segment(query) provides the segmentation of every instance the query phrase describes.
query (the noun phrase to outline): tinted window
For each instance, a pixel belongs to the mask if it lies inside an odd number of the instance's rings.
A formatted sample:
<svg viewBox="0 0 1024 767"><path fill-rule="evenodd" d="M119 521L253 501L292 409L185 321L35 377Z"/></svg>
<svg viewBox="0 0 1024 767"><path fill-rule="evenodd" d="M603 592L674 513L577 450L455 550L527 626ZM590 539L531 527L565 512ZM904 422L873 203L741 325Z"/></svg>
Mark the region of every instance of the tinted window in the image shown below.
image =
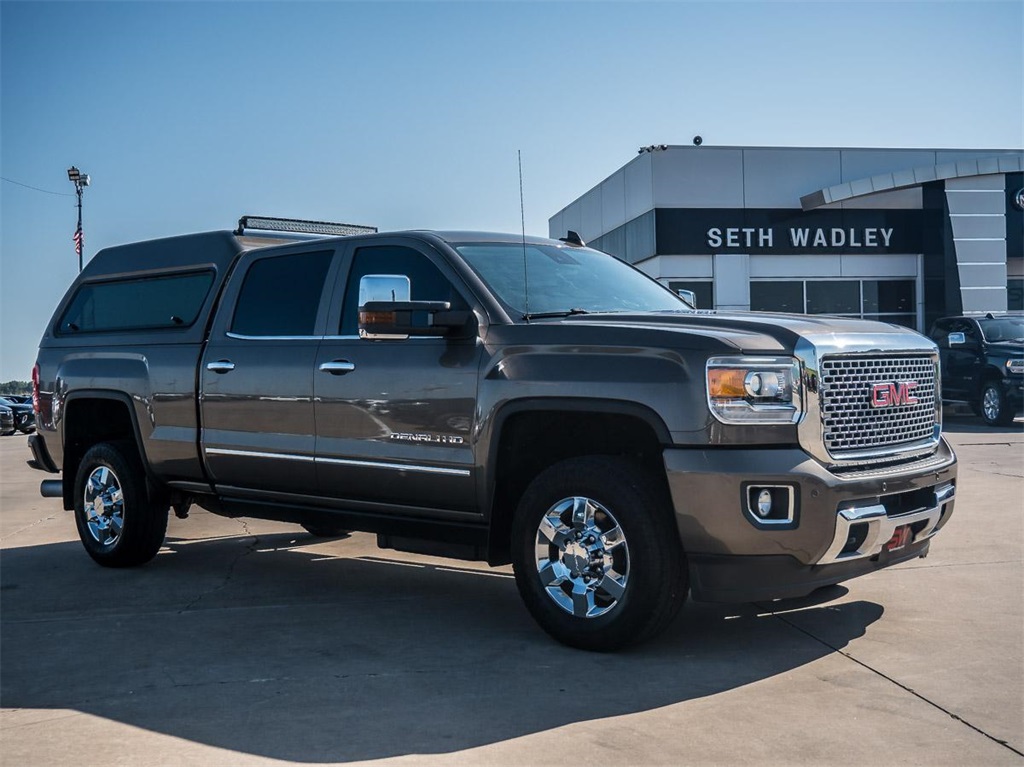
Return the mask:
<svg viewBox="0 0 1024 767"><path fill-rule="evenodd" d="M687 307L681 300L659 283L616 258L587 248L538 244L502 243L468 244L455 245L466 261L506 306L514 316L522 316L527 309L527 286L529 313L566 312L577 308L590 312L646 311L686 311Z"/></svg>
<svg viewBox="0 0 1024 767"><path fill-rule="evenodd" d="M990 342L1011 341L1019 341L1024 340L1024 317L1000 317L993 319L980 319L979 323L986 340Z"/></svg>
<svg viewBox="0 0 1024 767"><path fill-rule="evenodd" d="M768 311L798 313L804 313L804 306L803 283L798 281L777 281L773 282L751 282L750 288L751 311Z"/></svg>
<svg viewBox="0 0 1024 767"><path fill-rule="evenodd" d="M967 342L975 345L978 341L978 333L972 321L968 319L955 319L950 322L949 333L963 333Z"/></svg>
<svg viewBox="0 0 1024 767"><path fill-rule="evenodd" d="M695 294L696 304L695 308L704 309L710 309L714 307L713 294L713 282L709 281L678 281L674 280L669 282L669 288L674 292L681 290L687 290L691 291Z"/></svg>
<svg viewBox="0 0 1024 767"><path fill-rule="evenodd" d="M215 275L210 271L198 273L183 274L84 284L79 289L59 324L59 333L109 332L141 329L184 328L194 323L209 291Z"/></svg>
<svg viewBox="0 0 1024 767"><path fill-rule="evenodd" d="M856 281L807 281L807 313L812 314L822 313L831 314L860 314L860 283Z"/></svg>
<svg viewBox="0 0 1024 767"><path fill-rule="evenodd" d="M948 321L936 321L930 329L928 334L941 348L948 348L948 340L949 326Z"/></svg>
<svg viewBox="0 0 1024 767"><path fill-rule="evenodd" d="M911 280L894 280L882 281L864 280L863 285L863 311L869 313L912 313L915 308L914 304L915 296L915 283Z"/></svg>
<svg viewBox="0 0 1024 767"><path fill-rule="evenodd" d="M358 334L358 308L359 284L362 277L369 274L392 275L403 275L409 277L411 290L410 301L448 301L453 311L467 309L468 305L450 282L426 256L412 248L400 246L376 246L357 249L346 285L340 329L340 335L354 336Z"/></svg>
<svg viewBox="0 0 1024 767"><path fill-rule="evenodd" d="M250 336L308 336L313 334L325 279L333 254L332 250L267 258L255 261L246 275L237 303L231 329L234 333Z"/></svg>

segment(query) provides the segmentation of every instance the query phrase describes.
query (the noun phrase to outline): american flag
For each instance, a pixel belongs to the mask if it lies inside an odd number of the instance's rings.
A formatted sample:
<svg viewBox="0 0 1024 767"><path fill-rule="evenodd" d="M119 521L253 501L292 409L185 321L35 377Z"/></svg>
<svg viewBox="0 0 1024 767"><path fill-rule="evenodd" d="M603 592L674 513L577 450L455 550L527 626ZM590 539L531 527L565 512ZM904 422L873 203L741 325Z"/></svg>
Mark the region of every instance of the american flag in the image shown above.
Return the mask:
<svg viewBox="0 0 1024 767"><path fill-rule="evenodd" d="M82 254L84 240L84 236L82 230L81 225L79 224L73 236L73 240L75 244L76 255L81 256Z"/></svg>

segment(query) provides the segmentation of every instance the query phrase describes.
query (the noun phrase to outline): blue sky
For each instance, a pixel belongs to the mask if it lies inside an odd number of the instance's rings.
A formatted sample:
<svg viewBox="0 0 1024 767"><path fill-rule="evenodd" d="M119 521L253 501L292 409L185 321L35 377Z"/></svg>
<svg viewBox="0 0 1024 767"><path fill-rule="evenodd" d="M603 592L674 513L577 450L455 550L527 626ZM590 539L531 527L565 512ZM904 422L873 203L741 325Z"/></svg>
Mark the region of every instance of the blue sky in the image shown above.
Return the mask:
<svg viewBox="0 0 1024 767"><path fill-rule="evenodd" d="M687 143L698 132L708 145L1018 148L1024 145L1024 2L466 2L170 2L4 2L0 3L0 176L0 272L0 381L29 378L40 332L78 268L74 251L75 201L65 170L73 163L93 177L85 196L86 259L106 245L192 231L231 228L243 212L362 223L388 228L520 229L517 150L522 150L527 231L547 235L547 218L629 160L641 145Z"/></svg>

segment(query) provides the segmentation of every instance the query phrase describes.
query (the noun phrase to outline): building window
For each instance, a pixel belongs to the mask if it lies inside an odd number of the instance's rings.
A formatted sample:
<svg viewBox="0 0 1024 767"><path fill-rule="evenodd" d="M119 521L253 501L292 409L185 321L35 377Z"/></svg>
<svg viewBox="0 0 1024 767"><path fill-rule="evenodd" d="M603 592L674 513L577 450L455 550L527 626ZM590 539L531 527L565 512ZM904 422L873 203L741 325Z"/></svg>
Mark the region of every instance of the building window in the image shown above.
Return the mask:
<svg viewBox="0 0 1024 767"><path fill-rule="evenodd" d="M753 281L750 285L750 310L814 314L829 314L864 318L916 328L916 286L914 280L796 280L792 281Z"/></svg>
<svg viewBox="0 0 1024 767"><path fill-rule="evenodd" d="M804 290L804 283L800 281L755 281L750 284L750 293L751 309L755 311L773 311L778 312L805 313Z"/></svg>
<svg viewBox="0 0 1024 767"><path fill-rule="evenodd" d="M915 313L915 282L911 280L866 280L861 283L863 288L863 312L868 313Z"/></svg>
<svg viewBox="0 0 1024 767"><path fill-rule="evenodd" d="M863 319L872 320L900 325L915 330L917 329L916 314L887 314L883 315L875 314L864 314Z"/></svg>
<svg viewBox="0 0 1024 767"><path fill-rule="evenodd" d="M691 291L695 294L696 304L696 308L703 309L710 309L714 307L713 288L713 281L709 280L673 280L668 283L669 289L676 293L680 290L687 290Z"/></svg>
<svg viewBox="0 0 1024 767"><path fill-rule="evenodd" d="M1007 280L1007 310L1024 310L1024 279L1012 278Z"/></svg>
<svg viewBox="0 0 1024 767"><path fill-rule="evenodd" d="M806 296L806 314L859 314L861 310L860 285L859 281L810 281L805 284Z"/></svg>

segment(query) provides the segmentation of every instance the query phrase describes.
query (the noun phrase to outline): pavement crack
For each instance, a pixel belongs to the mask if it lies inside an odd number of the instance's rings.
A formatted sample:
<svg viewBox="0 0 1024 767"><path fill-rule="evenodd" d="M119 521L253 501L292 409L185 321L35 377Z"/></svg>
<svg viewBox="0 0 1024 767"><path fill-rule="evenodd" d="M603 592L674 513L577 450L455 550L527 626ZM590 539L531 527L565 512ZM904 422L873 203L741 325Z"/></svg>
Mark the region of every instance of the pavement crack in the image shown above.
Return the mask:
<svg viewBox="0 0 1024 767"><path fill-rule="evenodd" d="M204 599L224 589L232 581L236 567L243 558L256 552L260 540L259 536L252 533L244 519L239 519L245 537L251 539L247 546L233 558L221 583L215 587L199 594L181 609L177 612L180 615L193 609Z"/></svg>
<svg viewBox="0 0 1024 767"><path fill-rule="evenodd" d="M988 471L975 467L968 467L973 471L984 474L989 475L1002 476L1017 479L1024 478L1024 474L1019 474L996 471Z"/></svg>
<svg viewBox="0 0 1024 767"><path fill-rule="evenodd" d="M24 527L14 531L7 535L0 538L0 542L6 541L14 537L39 525L55 519L62 514L58 512L46 517L35 521Z"/></svg>
<svg viewBox="0 0 1024 767"><path fill-rule="evenodd" d="M904 565L894 572L922 569L956 568L963 567L988 566L1015 564L1020 564L1021 559L1013 559L1009 560L1003 560L976 562L946 563Z"/></svg>
<svg viewBox="0 0 1024 767"><path fill-rule="evenodd" d="M836 646L806 630L784 616L773 611L770 605L755 603L758 608L767 612L790 627L839 654L858 665L882 678L945 714L953 720L962 724L1019 756L1024 757L1024 751L1019 750L1011 745L1005 740L998 738L901 682L855 657L850 653Z"/></svg>

